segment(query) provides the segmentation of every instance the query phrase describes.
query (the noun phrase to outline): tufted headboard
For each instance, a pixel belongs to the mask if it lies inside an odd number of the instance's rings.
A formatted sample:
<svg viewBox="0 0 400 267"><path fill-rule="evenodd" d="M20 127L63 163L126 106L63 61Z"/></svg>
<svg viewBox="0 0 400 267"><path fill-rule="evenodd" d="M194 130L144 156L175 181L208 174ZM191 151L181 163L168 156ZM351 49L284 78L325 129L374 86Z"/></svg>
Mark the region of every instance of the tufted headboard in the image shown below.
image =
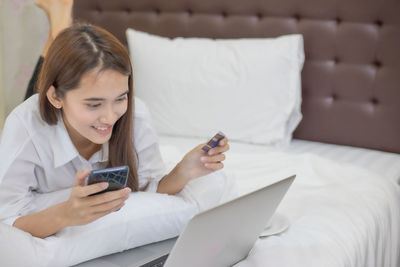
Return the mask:
<svg viewBox="0 0 400 267"><path fill-rule="evenodd" d="M338 144L362 147L400 153L400 0L209 0L115 0L111 1L89 0L75 1L74 17L106 28L126 44L125 31L127 27L167 37L199 37L222 38L259 37L274 37L285 34L300 33L304 35L306 59L302 75L302 107L303 119L295 133L295 138Z"/></svg>

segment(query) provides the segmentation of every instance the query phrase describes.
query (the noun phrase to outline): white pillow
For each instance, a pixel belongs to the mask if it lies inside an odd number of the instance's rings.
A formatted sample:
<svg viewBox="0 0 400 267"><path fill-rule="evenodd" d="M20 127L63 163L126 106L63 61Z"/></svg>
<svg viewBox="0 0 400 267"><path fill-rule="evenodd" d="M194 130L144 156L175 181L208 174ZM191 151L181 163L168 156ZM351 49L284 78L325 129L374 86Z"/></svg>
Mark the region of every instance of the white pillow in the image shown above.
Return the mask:
<svg viewBox="0 0 400 267"><path fill-rule="evenodd" d="M146 244L163 240L179 235L186 223L198 212L212 207L235 197L237 193L235 179L223 171L219 171L196 179L187 184L183 190L176 196L163 194L144 192L133 192L121 210L103 217L89 224L81 226L67 227L56 234L45 239L36 238L16 228L0 222L0 266L71 266L91 259L125 250ZM54 194L55 201L60 200ZM61 196L65 194L60 191Z"/></svg>
<svg viewBox="0 0 400 267"><path fill-rule="evenodd" d="M67 227L56 234L45 239L36 238L18 229L0 222L0 266L69 266L98 257L121 251L146 244L178 236L186 223L198 210L195 204L180 197L154 193L142 192L131 193L130 197L125 203L124 207L118 211L103 217L89 224L81 226Z"/></svg>
<svg viewBox="0 0 400 267"><path fill-rule="evenodd" d="M221 40L215 40L203 38L180 38L170 39L128 29L127 36L134 72L135 94L149 106L155 127L159 134L178 136L207 138L221 130L232 140L261 144L276 144L289 143L292 133L301 119L300 105L301 101L301 71L304 61L303 40L301 35L289 35L276 38Z"/></svg>

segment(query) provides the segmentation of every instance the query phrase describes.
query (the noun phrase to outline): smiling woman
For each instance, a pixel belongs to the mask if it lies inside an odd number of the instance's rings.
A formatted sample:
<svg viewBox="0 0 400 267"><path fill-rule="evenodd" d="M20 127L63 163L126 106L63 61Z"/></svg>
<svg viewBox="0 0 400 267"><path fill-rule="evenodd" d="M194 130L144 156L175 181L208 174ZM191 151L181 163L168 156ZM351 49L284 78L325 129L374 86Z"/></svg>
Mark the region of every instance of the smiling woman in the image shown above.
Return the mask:
<svg viewBox="0 0 400 267"><path fill-rule="evenodd" d="M46 94L47 98L56 108L60 108L63 115L63 119L72 141L81 155L88 159L98 150L100 145L108 141L111 137L113 127L118 120L127 112L128 106L128 76L112 70L106 70L102 71L97 68L83 75L79 87L60 99L54 86L50 86ZM133 190L138 189L134 186Z"/></svg>
<svg viewBox="0 0 400 267"><path fill-rule="evenodd" d="M122 44L112 35L103 29L88 25L75 25L65 31L56 38L51 46L45 59L38 83L38 89L40 93L39 104L42 119L51 125L58 122L60 113L72 142L78 151L84 158L88 159L96 152L100 150L102 144L110 140L109 149L109 167L127 164L131 170L128 181L128 186L134 191L138 190L137 172L134 160L134 147L131 136L132 136L133 110L132 97L120 97L125 93L132 96L133 88L131 76L132 72L129 56ZM111 130L115 132L111 136Z"/></svg>
<svg viewBox="0 0 400 267"><path fill-rule="evenodd" d="M229 149L227 138L222 139L217 146L206 152L201 149L205 144L200 144L186 154L171 172L166 173L160 153L156 134L152 126L147 109L143 102L133 96L133 73L129 56L125 47L111 34L102 28L86 24L77 24L69 27L59 33L49 46L42 65L37 68L33 77L39 73L37 88L40 95L34 94L13 110L6 121L0 147L0 220L35 236L44 238L54 234L66 227L86 224L122 208L131 191L144 191L175 194L181 191L189 181L223 168L224 153ZM126 164L130 168L127 188L93 195L108 188L108 183L101 183L86 185L85 181L91 169L100 169L108 167L115 167Z"/></svg>

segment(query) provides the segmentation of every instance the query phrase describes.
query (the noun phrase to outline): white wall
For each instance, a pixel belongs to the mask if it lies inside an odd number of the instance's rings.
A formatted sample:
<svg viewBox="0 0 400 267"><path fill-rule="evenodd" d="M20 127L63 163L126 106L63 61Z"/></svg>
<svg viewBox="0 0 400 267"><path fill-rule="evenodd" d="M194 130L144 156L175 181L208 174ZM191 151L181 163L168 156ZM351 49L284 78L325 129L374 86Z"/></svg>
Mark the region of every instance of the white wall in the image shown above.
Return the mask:
<svg viewBox="0 0 400 267"><path fill-rule="evenodd" d="M4 122L4 114L5 110L4 101L4 94L3 75L3 36L2 25L2 21L1 21L4 16L3 13L3 1L0 1L0 129L2 129Z"/></svg>
<svg viewBox="0 0 400 267"><path fill-rule="evenodd" d="M45 13L34 5L34 0L0 0L0 10L2 13L0 17L0 113L0 125L2 125L2 121L12 110L16 106L22 102L25 94L26 88L37 60L45 43L48 33L48 25Z"/></svg>

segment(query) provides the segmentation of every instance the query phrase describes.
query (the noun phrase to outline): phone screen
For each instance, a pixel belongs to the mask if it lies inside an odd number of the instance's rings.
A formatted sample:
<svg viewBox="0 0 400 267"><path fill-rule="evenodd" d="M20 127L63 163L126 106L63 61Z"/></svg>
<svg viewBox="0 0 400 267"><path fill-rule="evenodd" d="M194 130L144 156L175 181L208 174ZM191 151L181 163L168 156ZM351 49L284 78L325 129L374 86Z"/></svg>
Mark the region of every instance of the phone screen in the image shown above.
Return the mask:
<svg viewBox="0 0 400 267"><path fill-rule="evenodd" d="M94 194L104 193L102 192L118 190L123 188L126 187L129 171L129 167L127 166L121 166L119 167L114 167L105 169L95 170L91 171L88 177L88 181L87 184L89 185L101 182L108 182L109 184L108 188L103 191Z"/></svg>

